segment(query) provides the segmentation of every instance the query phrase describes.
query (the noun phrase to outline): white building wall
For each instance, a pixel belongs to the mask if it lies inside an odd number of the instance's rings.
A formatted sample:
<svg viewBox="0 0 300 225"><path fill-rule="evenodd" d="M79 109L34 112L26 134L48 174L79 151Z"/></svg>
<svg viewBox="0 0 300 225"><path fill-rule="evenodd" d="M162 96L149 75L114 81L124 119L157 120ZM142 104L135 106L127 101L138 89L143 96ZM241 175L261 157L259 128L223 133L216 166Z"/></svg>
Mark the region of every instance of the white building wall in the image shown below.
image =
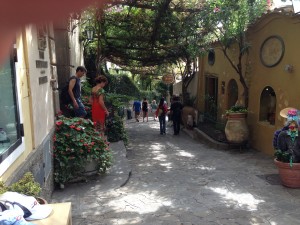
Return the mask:
<svg viewBox="0 0 300 225"><path fill-rule="evenodd" d="M76 27L75 29L70 31L69 34L70 52L70 65L74 66L73 67L72 74L75 74L75 71L78 66L84 66L83 53L83 48L82 43L79 42L80 28L78 25L78 20L72 20L71 23L71 28L73 24L74 26L72 27ZM77 26L76 25L77 23Z"/></svg>
<svg viewBox="0 0 300 225"><path fill-rule="evenodd" d="M197 89L198 77L198 73L196 73L196 74L190 83L187 90L190 94L191 97L193 97L197 95ZM174 84L173 85L173 94L176 95L181 95L182 93L182 81L178 81Z"/></svg>
<svg viewBox="0 0 300 225"><path fill-rule="evenodd" d="M49 46L47 42L46 49L43 51L44 55L43 59L39 54L37 31L37 26L31 25L26 28L26 36L28 59L28 67L30 82L30 90L32 101L32 111L34 139L34 148L40 145L53 127L54 125L54 116L53 101L52 88L50 84L51 75L50 70ZM40 62L47 63L47 68L38 68L37 64Z"/></svg>

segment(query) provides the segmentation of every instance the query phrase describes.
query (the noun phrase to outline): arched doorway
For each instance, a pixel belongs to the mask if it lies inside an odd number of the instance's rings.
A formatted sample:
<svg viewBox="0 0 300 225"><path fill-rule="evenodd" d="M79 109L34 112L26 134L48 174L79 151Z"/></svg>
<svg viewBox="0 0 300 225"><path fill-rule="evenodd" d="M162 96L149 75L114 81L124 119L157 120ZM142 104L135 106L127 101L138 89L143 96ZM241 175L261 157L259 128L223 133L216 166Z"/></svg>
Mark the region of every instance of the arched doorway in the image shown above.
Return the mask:
<svg viewBox="0 0 300 225"><path fill-rule="evenodd" d="M228 101L227 108L228 110L231 106L235 105L238 99L238 87L237 82L233 79L231 79L228 84L227 92L228 94L228 99L227 97Z"/></svg>
<svg viewBox="0 0 300 225"><path fill-rule="evenodd" d="M215 123L217 119L217 115L218 111L217 109L218 93L218 78L215 76L210 75L206 75L205 80L205 110L204 115L205 113L205 119L211 122L213 122Z"/></svg>

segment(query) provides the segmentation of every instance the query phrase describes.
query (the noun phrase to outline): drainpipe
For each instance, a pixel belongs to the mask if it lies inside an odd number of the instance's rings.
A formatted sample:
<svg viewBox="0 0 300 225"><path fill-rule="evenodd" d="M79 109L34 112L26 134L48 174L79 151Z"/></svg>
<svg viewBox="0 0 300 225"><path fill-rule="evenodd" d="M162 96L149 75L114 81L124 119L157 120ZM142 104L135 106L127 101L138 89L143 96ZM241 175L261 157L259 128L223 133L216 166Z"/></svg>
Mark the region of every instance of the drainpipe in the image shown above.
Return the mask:
<svg viewBox="0 0 300 225"><path fill-rule="evenodd" d="M204 74L204 57L200 57L198 58L199 62L198 80L197 91L197 109L201 112L205 111L204 110L204 93L202 93L204 89L204 78L203 80Z"/></svg>
<svg viewBox="0 0 300 225"><path fill-rule="evenodd" d="M33 108L31 91L30 74L29 68L28 53L28 48L26 36L26 29L24 26L22 29L22 40L23 44L24 60L26 75L27 85L28 93L27 97L28 97L29 104L29 108L32 112ZM30 113L30 125L32 134L31 136L33 149L35 149L35 138L34 131L33 126L34 128L33 119L33 113ZM22 85L24 85L23 83Z"/></svg>

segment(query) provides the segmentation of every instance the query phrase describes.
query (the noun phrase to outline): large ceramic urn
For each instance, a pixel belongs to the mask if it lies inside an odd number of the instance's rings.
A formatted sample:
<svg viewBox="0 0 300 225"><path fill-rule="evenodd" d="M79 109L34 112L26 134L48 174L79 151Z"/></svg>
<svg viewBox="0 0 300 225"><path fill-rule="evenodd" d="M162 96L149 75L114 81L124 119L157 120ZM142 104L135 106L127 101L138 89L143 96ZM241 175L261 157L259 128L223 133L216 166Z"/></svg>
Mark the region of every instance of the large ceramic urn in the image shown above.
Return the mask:
<svg viewBox="0 0 300 225"><path fill-rule="evenodd" d="M246 121L246 117L247 113L229 113L227 116L227 122L225 128L225 134L228 141L228 142L237 144L242 143L248 140L249 136L249 130Z"/></svg>

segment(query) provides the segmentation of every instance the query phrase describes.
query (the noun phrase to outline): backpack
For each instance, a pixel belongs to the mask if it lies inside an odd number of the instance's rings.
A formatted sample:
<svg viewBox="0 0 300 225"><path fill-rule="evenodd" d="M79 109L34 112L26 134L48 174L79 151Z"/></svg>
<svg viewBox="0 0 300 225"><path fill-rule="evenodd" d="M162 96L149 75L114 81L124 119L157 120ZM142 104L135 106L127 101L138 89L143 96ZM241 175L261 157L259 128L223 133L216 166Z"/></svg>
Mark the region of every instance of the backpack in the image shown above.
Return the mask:
<svg viewBox="0 0 300 225"><path fill-rule="evenodd" d="M71 98L68 92L69 87L69 83L68 81L62 89L61 88L60 99L61 103L64 103L62 104L67 105L71 103L71 101L72 103Z"/></svg>
<svg viewBox="0 0 300 225"><path fill-rule="evenodd" d="M74 77L73 75L61 90L60 97L60 102L65 105L67 105L73 102L72 101L72 100L70 96L68 91L69 87L69 83L71 79L74 79Z"/></svg>

